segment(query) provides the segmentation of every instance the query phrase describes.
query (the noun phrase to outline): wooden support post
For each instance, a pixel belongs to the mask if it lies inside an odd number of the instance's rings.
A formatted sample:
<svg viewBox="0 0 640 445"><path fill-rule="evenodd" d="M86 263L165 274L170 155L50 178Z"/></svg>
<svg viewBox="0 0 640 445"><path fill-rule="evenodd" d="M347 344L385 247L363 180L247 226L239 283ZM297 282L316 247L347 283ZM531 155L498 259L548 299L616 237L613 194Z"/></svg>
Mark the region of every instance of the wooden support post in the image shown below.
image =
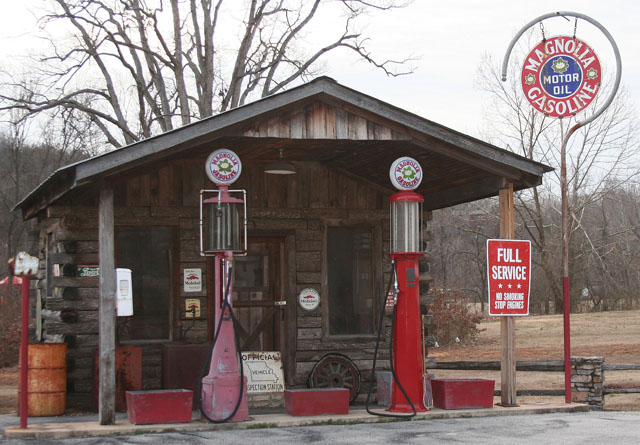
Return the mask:
<svg viewBox="0 0 640 445"><path fill-rule="evenodd" d="M100 291L99 314L99 421L101 425L111 425L115 423L115 335L116 313L115 299L116 295L115 270L113 189L109 185L104 184L99 197L99 258L100 276L99 281Z"/></svg>
<svg viewBox="0 0 640 445"><path fill-rule="evenodd" d="M511 316L501 317L501 335L502 343L501 366L501 406L517 406L516 395L516 368L515 345L515 319ZM499 192L500 235L500 239L514 239L514 217L513 184L509 183L505 181L504 187Z"/></svg>

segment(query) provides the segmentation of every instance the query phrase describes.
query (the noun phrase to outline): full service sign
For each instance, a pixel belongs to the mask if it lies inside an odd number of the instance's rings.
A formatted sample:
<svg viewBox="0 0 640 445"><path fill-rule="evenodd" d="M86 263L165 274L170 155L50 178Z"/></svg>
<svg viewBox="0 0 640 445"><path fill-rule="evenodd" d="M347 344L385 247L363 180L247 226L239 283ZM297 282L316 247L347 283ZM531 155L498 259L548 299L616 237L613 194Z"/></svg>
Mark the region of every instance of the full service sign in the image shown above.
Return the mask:
<svg viewBox="0 0 640 445"><path fill-rule="evenodd" d="M525 59L521 75L521 80L524 93L531 105L540 112L551 117L568 117L576 114L588 106L594 99L601 86L601 67L599 59L593 49L586 43L576 38L567 36L557 36L541 42L533 49Z"/></svg>
<svg viewBox="0 0 640 445"><path fill-rule="evenodd" d="M489 316L525 316L529 314L529 304L531 261L531 242L527 240L505 240L493 239L487 241L487 253L489 300Z"/></svg>

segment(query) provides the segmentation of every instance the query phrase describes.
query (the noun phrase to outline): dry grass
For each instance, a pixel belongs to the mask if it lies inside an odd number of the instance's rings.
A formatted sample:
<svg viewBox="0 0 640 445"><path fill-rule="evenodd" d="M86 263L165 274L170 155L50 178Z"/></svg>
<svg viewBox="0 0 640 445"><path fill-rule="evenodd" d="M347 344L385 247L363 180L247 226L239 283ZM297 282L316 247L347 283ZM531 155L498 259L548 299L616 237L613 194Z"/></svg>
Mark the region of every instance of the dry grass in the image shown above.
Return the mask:
<svg viewBox="0 0 640 445"><path fill-rule="evenodd" d="M571 348L572 356L605 356L605 363L640 363L640 310L579 314L571 314ZM563 360L563 320L562 315L521 317L516 320L516 360ZM485 320L481 325L482 332L476 344L442 349L430 349L430 356L442 361L466 360L473 361L500 360L500 323L498 317ZM564 374L556 372L518 372L516 378L518 389L564 389ZM640 371L607 371L605 386L630 387L640 387ZM436 369L432 372L439 378L487 378L496 380L496 387L500 388L500 373L496 371L453 371ZM606 409L640 409L640 394L608 395L605 399Z"/></svg>
<svg viewBox="0 0 640 445"><path fill-rule="evenodd" d="M17 392L18 380L18 367L16 366L0 368L0 414L17 414L17 398L18 390Z"/></svg>

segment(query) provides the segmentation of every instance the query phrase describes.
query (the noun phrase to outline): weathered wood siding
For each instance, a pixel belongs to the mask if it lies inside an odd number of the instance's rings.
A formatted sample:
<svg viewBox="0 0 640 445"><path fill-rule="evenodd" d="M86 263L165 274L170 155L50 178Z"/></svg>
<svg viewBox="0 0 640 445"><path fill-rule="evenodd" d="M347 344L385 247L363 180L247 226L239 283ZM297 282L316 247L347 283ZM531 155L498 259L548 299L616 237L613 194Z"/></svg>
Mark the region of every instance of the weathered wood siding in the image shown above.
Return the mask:
<svg viewBox="0 0 640 445"><path fill-rule="evenodd" d="M334 139L357 140L396 140L409 139L405 134L373 120L373 116L368 118L344 108L321 102L316 102L311 104L297 107L277 115L254 121L244 132L243 136L256 137L274 137L288 139Z"/></svg>

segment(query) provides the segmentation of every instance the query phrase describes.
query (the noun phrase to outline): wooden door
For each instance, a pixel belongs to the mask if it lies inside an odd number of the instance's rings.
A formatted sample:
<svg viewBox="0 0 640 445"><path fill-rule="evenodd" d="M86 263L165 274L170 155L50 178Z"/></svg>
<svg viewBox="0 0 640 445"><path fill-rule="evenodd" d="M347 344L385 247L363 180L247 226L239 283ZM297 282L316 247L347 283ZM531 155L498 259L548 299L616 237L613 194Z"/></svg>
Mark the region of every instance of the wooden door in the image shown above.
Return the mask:
<svg viewBox="0 0 640 445"><path fill-rule="evenodd" d="M285 358L286 316L285 272L284 261L284 239L279 237L250 237L248 244L248 254L243 257L234 257L233 305L239 324L239 334L242 351L280 351Z"/></svg>

